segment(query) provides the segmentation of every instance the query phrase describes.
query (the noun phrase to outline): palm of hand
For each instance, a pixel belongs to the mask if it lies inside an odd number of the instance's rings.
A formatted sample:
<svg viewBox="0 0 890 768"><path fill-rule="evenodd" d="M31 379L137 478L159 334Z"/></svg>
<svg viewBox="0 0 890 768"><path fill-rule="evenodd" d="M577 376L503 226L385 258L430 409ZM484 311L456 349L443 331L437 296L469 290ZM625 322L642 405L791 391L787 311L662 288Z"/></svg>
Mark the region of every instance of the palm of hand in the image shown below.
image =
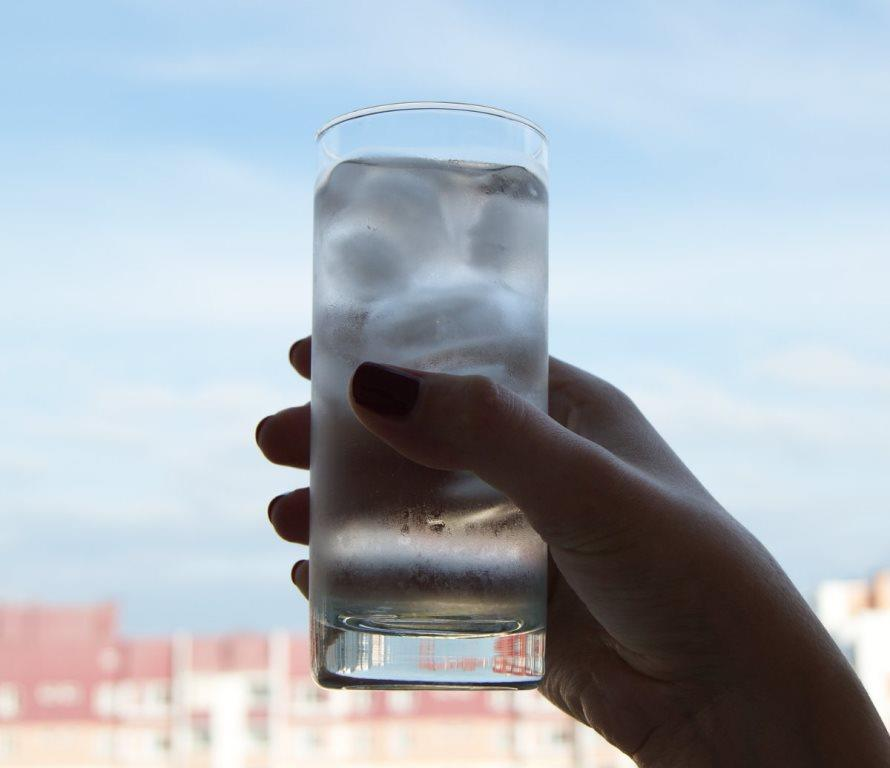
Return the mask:
<svg viewBox="0 0 890 768"><path fill-rule="evenodd" d="M564 546L549 546L552 561L544 696L573 717L593 727L633 757L660 748L652 743L668 739L664 732L704 729L756 674L760 649L777 645L773 625L800 598L763 546L720 507L624 394L596 377L555 360L551 362L549 414L562 425L609 452L629 480L619 488L590 488L589 525L575 531ZM744 644L738 643L740 616L752 618Z"/></svg>
<svg viewBox="0 0 890 768"><path fill-rule="evenodd" d="M593 727L630 755L638 752L660 718L650 708L663 709L669 690L665 681L651 677L627 660L631 657L620 641L606 630L568 582L557 564L559 560L572 559L572 553L551 549L549 580L546 674L540 690L549 700L572 717ZM651 443L651 429L639 415L635 430L630 430L626 418L632 407L623 395L606 383L555 360L551 366L549 413L552 418L582 437L628 459L643 448L640 437ZM629 612L637 610L628 604Z"/></svg>
<svg viewBox="0 0 890 768"><path fill-rule="evenodd" d="M551 558L546 669L541 692L569 715L591 726L643 764L661 751L661 741L677 743L677 732L703 727L714 709L744 681L760 648L775 642L770 623L789 603L790 584L760 544L720 508L625 395L604 381L558 361L551 360L549 416L585 440L596 460L609 462L611 482L585 480L584 465L573 467L565 487L546 488L544 497L564 499L552 509L557 535L547 536ZM257 439L266 457L277 463L307 468L309 456L309 407L285 409L258 425ZM300 489L272 500L269 516L279 534L292 542L308 542L309 489ZM739 617L757 615L742 651L734 647ZM292 351L292 362L303 376L310 376L309 344ZM305 593L306 569L294 576Z"/></svg>

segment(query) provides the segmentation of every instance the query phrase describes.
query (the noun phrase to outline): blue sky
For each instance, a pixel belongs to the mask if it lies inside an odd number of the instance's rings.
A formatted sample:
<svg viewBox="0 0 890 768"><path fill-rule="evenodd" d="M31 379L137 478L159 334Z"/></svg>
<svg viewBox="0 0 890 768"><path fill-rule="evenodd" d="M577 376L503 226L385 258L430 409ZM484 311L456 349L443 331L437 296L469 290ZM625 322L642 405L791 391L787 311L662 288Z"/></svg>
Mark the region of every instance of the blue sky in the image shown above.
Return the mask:
<svg viewBox="0 0 890 768"><path fill-rule="evenodd" d="M66 2L31 1L0 9L0 346L0 599L121 600L127 627L139 631L304 625L306 609L288 584L289 566L302 550L274 539L264 515L268 497L305 483L303 474L265 465L252 443L253 426L262 415L308 397L308 387L287 370L286 348L309 329L314 130L328 118L359 106L414 98L485 102L526 114L547 129L551 142L551 345L554 353L610 379L628 391L720 501L765 541L806 594L821 578L858 575L890 562L890 300L890 46L890 2L847 2L509 3L429 2L305 3L276 0Z"/></svg>

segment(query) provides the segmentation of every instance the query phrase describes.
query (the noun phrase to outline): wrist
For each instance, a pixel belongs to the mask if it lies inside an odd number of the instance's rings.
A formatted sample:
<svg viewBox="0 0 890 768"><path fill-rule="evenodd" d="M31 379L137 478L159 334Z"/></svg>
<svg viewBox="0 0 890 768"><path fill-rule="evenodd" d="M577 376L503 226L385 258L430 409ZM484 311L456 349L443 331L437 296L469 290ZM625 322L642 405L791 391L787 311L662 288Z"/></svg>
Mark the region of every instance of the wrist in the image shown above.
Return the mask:
<svg viewBox="0 0 890 768"><path fill-rule="evenodd" d="M840 768L855 765L859 768L884 768L890 764L890 738L873 705L847 662L832 643L833 652L805 661L799 656L785 665L777 665L773 674L727 688L697 708L692 708L678 721L652 734L635 758L640 768L727 768L780 765L784 768Z"/></svg>

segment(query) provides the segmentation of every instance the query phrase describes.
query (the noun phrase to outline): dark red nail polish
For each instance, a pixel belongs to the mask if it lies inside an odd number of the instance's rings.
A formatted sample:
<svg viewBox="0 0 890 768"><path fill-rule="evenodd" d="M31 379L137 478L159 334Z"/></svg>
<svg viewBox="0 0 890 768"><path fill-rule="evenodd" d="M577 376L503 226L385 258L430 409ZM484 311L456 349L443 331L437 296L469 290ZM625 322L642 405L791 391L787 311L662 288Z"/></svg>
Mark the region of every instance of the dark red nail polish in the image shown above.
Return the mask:
<svg viewBox="0 0 890 768"><path fill-rule="evenodd" d="M303 560L299 560L293 565L291 572L291 579L294 584L297 585L297 581L298 573L300 569L307 561Z"/></svg>
<svg viewBox="0 0 890 768"><path fill-rule="evenodd" d="M420 388L420 379L399 369L389 366L372 363L362 363L354 373L352 381L352 397L356 403L379 415L394 418L400 418L408 415L416 403Z"/></svg>
<svg viewBox="0 0 890 768"><path fill-rule="evenodd" d="M258 442L260 434L264 425L268 420L271 416L267 416L262 419L257 425L255 432L255 440Z"/></svg>
<svg viewBox="0 0 890 768"><path fill-rule="evenodd" d="M300 339L292 344L289 350L288 354L291 365L296 368L297 364L297 354L301 345L305 342L305 339Z"/></svg>
<svg viewBox="0 0 890 768"><path fill-rule="evenodd" d="M267 513L270 523L272 523L272 512L274 507L279 500L283 498L285 494L280 494L272 499L269 503L267 510Z"/></svg>

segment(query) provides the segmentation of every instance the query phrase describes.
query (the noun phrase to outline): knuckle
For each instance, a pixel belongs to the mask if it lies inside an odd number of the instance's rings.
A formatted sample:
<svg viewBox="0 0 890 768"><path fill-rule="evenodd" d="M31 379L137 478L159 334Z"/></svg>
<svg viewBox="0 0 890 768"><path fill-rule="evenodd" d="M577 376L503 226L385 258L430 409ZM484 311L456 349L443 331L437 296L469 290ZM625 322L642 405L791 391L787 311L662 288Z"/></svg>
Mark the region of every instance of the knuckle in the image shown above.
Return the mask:
<svg viewBox="0 0 890 768"><path fill-rule="evenodd" d="M483 409L497 406L501 397L501 389L492 379L482 376L475 375L467 377L466 383L466 392L472 406Z"/></svg>
<svg viewBox="0 0 890 768"><path fill-rule="evenodd" d="M612 410L620 412L636 409L630 396L613 384L603 381L602 386L601 395L603 400Z"/></svg>
<svg viewBox="0 0 890 768"><path fill-rule="evenodd" d="M512 392L498 385L490 379L482 376L472 376L467 378L465 391L466 403L465 414L467 431L472 435L482 437L490 430L496 427L512 410Z"/></svg>
<svg viewBox="0 0 890 768"><path fill-rule="evenodd" d="M622 422L628 419L638 420L642 415L639 409L630 396L613 384L600 380L595 393L595 398L587 402L586 407L587 413L595 414L600 424L613 423L617 421Z"/></svg>

